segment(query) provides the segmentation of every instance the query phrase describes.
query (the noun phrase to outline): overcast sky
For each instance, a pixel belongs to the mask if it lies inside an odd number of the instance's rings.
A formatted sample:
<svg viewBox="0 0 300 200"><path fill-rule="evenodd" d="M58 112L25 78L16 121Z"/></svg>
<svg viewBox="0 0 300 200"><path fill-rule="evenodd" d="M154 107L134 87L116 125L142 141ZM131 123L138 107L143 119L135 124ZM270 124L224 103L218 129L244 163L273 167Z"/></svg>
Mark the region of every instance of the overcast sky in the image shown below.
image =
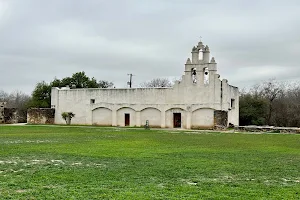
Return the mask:
<svg viewBox="0 0 300 200"><path fill-rule="evenodd" d="M60 78L71 76L74 72L85 71L89 77L94 77L98 80L106 80L114 82L117 87L125 87L129 78L127 74L134 73L133 83L136 87L142 82L157 77L179 77L183 74L185 61L190 55L192 47L197 44L201 35L203 43L210 47L211 55L215 57L221 77L228 79L230 84L243 88L249 86L266 79L274 78L285 81L296 81L300 79L300 0L294 0L150 0L0 0L0 89L9 92L17 90L30 94L34 88L36 83L43 80L49 82L55 77Z"/></svg>

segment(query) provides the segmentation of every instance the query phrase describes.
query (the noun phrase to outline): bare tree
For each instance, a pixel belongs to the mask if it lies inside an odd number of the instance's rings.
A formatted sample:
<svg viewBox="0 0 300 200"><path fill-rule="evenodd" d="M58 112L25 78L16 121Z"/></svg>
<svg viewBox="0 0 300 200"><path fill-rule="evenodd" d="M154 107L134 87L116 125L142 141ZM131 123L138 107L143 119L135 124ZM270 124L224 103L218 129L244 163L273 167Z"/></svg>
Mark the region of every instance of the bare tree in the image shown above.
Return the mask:
<svg viewBox="0 0 300 200"><path fill-rule="evenodd" d="M290 85L285 93L285 97L283 100L286 110L286 119L288 119L287 122L288 122L286 126L295 126L300 127L300 83L295 83L291 85Z"/></svg>
<svg viewBox="0 0 300 200"><path fill-rule="evenodd" d="M2 90L0 90L0 101L5 102L3 101L7 101L9 94Z"/></svg>
<svg viewBox="0 0 300 200"><path fill-rule="evenodd" d="M267 125L281 126L285 126L300 127L300 82L292 82L288 84L276 81L272 79L263 83L253 86L249 92L245 92L241 94L240 101L240 119L241 125L246 125L250 123L254 124L258 125L262 124ZM262 109L260 102L266 105L266 109ZM261 120L254 120L254 123L249 118L250 115L254 119L263 119ZM253 101L258 99L262 101Z"/></svg>
<svg viewBox="0 0 300 200"><path fill-rule="evenodd" d="M150 81L146 82L145 82L140 85L142 87L172 87L173 85L173 84L169 79L165 78L155 78Z"/></svg>
<svg viewBox="0 0 300 200"><path fill-rule="evenodd" d="M260 90L260 96L261 96L268 100L269 104L269 108L267 118L267 124L270 125L272 116L274 110L273 109L274 105L273 105L275 100L279 98L279 96L282 96L284 91L284 86L283 84L278 82L274 79L272 79L270 80L265 82L261 85Z"/></svg>
<svg viewBox="0 0 300 200"><path fill-rule="evenodd" d="M27 109L28 103L31 97L28 95L20 91L15 91L11 93L4 92L2 89L0 92L0 101L7 102L6 107L11 108L17 108L18 112L18 121L21 122L26 122L27 116Z"/></svg>

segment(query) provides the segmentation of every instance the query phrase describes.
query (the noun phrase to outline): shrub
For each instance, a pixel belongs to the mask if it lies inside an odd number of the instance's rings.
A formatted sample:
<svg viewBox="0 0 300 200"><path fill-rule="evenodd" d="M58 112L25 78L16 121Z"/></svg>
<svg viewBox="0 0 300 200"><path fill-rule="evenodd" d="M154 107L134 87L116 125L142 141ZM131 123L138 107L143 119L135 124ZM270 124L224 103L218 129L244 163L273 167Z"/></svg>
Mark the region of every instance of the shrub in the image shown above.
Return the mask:
<svg viewBox="0 0 300 200"><path fill-rule="evenodd" d="M71 125L71 119L76 115L74 113L70 112L64 112L61 114L62 118L67 122L65 123L69 125L70 123Z"/></svg>

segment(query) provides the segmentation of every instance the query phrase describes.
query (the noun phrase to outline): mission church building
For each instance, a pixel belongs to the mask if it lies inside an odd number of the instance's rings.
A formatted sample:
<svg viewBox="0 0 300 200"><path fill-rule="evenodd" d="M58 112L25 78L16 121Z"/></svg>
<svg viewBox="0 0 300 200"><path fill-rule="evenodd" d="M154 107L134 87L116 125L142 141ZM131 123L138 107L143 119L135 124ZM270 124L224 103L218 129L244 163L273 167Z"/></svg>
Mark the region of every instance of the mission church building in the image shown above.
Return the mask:
<svg viewBox="0 0 300 200"><path fill-rule="evenodd" d="M51 99L51 105L55 110L55 124L63 124L65 122L61 115L64 112L73 112L75 116L72 120L72 124L81 124L107 126L144 126L147 119L150 127L173 128L198 129L203 128L213 128L217 125L228 126L229 123L236 125L239 123L239 93L238 88L230 85L226 79L220 80L220 76L217 72L217 64L213 56L210 60L210 49L200 41L197 46L192 47L192 59L188 58L185 65L184 74L180 81L176 81L173 87L161 88L116 88L110 89L96 88L70 89L69 87L59 88L52 88Z"/></svg>

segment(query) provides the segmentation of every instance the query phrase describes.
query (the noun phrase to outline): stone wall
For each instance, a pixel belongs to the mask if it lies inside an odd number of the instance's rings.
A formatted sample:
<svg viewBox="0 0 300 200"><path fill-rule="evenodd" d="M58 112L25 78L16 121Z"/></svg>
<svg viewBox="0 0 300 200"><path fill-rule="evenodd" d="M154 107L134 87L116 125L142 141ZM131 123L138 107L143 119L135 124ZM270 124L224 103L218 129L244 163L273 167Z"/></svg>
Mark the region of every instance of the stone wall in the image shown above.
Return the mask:
<svg viewBox="0 0 300 200"><path fill-rule="evenodd" d="M5 123L4 113L4 109L6 104L6 102L0 102L0 124L3 123Z"/></svg>
<svg viewBox="0 0 300 200"><path fill-rule="evenodd" d="M283 127L265 126L257 126L251 125L253 126L236 126L235 129L236 131L249 132L258 132L275 133L296 133L300 134L300 128L296 127Z"/></svg>
<svg viewBox="0 0 300 200"><path fill-rule="evenodd" d="M219 110L215 110L214 113L214 123L215 129L223 129L227 128L228 120L228 112L226 111Z"/></svg>
<svg viewBox="0 0 300 200"><path fill-rule="evenodd" d="M28 110L27 115L27 123L30 124L54 124L54 121L55 109L47 108L32 108Z"/></svg>
<svg viewBox="0 0 300 200"><path fill-rule="evenodd" d="M18 123L18 112L16 108L4 108L4 123L12 124L13 123Z"/></svg>
<svg viewBox="0 0 300 200"><path fill-rule="evenodd" d="M18 112L16 108L6 108L6 102L0 102L0 124L6 123L10 124L11 123L18 123Z"/></svg>
<svg viewBox="0 0 300 200"><path fill-rule="evenodd" d="M4 102L0 102L0 124L3 124L5 122L4 119L4 107L6 103Z"/></svg>

